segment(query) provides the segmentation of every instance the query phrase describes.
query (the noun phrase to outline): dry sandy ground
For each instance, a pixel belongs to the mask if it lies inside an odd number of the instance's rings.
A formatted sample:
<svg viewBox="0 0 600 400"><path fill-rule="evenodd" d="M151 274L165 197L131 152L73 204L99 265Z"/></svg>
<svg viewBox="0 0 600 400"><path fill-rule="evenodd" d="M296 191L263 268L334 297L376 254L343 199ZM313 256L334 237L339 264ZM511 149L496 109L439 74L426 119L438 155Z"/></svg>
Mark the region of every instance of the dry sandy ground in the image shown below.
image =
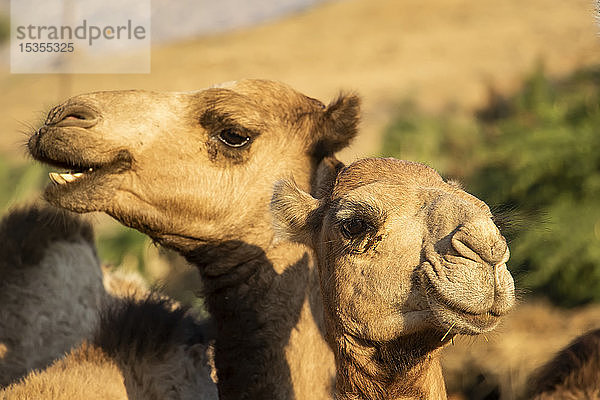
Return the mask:
<svg viewBox="0 0 600 400"><path fill-rule="evenodd" d="M248 77L261 77L283 81L314 97L326 100L334 96L339 89L355 90L364 97L364 114L362 134L353 147L341 155L346 160L379 152L381 129L388 122L395 102L406 97L412 97L425 107L434 110L449 104L468 110L481 104L486 99L488 87L492 85L502 91L512 91L523 75L531 71L538 60L543 60L550 74L563 74L578 66L598 63L600 59L600 39L595 21L592 0L350 0L324 4L302 14L250 29L153 49L150 75L12 75L0 70L0 120L4 121L0 151L14 152L16 142L22 139L23 122L36 123L49 106L69 95L85 91L130 88L162 90L187 90L205 87L214 83Z"/></svg>

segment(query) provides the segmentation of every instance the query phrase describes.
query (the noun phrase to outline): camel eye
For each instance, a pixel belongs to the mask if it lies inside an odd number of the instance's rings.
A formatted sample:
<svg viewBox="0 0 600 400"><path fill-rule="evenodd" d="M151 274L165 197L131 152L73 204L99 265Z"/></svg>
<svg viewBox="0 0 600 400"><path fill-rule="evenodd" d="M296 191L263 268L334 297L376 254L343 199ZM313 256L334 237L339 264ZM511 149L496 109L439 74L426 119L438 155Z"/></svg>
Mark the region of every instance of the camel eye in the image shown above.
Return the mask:
<svg viewBox="0 0 600 400"><path fill-rule="evenodd" d="M343 222L341 225L341 230L343 235L347 238L352 238L360 235L364 233L369 229L369 225L363 220L359 218L353 218Z"/></svg>
<svg viewBox="0 0 600 400"><path fill-rule="evenodd" d="M229 147L237 148L242 147L250 142L250 137L238 134L237 132L231 129L223 129L218 135L219 140Z"/></svg>

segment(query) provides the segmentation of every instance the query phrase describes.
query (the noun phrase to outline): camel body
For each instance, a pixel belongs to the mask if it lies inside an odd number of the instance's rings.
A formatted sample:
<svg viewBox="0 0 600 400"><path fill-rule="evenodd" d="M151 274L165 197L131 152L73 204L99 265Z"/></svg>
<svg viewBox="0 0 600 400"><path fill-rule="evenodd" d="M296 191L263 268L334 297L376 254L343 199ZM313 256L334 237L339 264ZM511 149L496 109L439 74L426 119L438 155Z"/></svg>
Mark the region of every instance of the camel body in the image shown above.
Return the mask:
<svg viewBox="0 0 600 400"><path fill-rule="evenodd" d="M218 399L216 387L210 377L211 369L209 349L203 334L206 328L196 323L183 309L162 296L150 293L145 299L121 299L103 307L93 338L77 347L42 371L34 371L20 381L10 385L0 392L0 399L12 400L27 399L61 400L78 399L142 400L149 399L189 399L214 400Z"/></svg>
<svg viewBox="0 0 600 400"><path fill-rule="evenodd" d="M600 399L600 329L595 329L578 337L529 377L527 398L538 400L565 399Z"/></svg>
<svg viewBox="0 0 600 400"><path fill-rule="evenodd" d="M160 295L152 294L137 275L116 273L100 267L91 226L76 215L47 206L34 205L12 210L0 223L0 234L3 238L1 267L3 272L0 341L3 350L0 356L0 372L5 388L0 393L0 399L62 399L87 398L110 399L186 398L217 399L217 390L211 378L211 363L205 326L199 325L177 304Z"/></svg>

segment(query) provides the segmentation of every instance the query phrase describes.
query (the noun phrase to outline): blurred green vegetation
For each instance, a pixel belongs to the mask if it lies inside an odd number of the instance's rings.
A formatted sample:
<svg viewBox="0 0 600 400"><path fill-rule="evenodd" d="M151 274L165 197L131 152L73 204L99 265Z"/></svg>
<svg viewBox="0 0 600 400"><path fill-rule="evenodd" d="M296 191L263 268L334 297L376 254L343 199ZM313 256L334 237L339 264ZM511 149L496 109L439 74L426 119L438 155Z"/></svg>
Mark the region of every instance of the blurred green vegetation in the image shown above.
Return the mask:
<svg viewBox="0 0 600 400"><path fill-rule="evenodd" d="M148 280L148 275L146 269L146 251L151 244L151 239L138 231L119 224L113 227L110 232L98 232L96 242L100 259L105 263L123 267L129 270L136 270L142 274Z"/></svg>
<svg viewBox="0 0 600 400"><path fill-rule="evenodd" d="M49 183L48 175L49 169L37 163L13 160L7 157L0 157L0 210L3 215L13 206L41 198L42 189ZM146 252L151 242L148 237L139 232L121 225L115 222L107 229L96 229L96 241L101 262L118 266L123 266L129 269L138 271L147 279L146 262Z"/></svg>
<svg viewBox="0 0 600 400"><path fill-rule="evenodd" d="M0 14L0 43L3 43L10 38L10 21L9 17L3 14Z"/></svg>
<svg viewBox="0 0 600 400"><path fill-rule="evenodd" d="M438 115L426 115L409 102L400 103L394 120L385 133L383 154L387 156L425 162L447 177L460 179L467 189L513 220L508 233L512 255L509 264L517 279L517 286L550 299L557 305L572 306L600 300L600 67L581 70L564 79L551 81L540 66L524 82L521 89L513 97L505 98L491 91L488 106L473 115L459 115L451 109Z"/></svg>

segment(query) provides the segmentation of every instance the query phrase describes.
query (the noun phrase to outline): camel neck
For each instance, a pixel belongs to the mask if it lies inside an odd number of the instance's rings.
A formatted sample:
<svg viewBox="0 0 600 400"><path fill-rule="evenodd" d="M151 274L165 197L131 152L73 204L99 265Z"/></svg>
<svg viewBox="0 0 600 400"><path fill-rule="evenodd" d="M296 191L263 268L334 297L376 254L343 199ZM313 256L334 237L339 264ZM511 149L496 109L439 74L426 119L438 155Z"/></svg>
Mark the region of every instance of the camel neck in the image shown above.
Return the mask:
<svg viewBox="0 0 600 400"><path fill-rule="evenodd" d="M439 360L440 348L428 351L422 344L414 343L412 339L386 345L366 345L352 338L338 339L336 359L336 400L407 400L411 399L442 400L446 399L446 391Z"/></svg>
<svg viewBox="0 0 600 400"><path fill-rule="evenodd" d="M309 255L304 247L284 243L268 250L269 254L256 247L241 242L225 244L219 248L202 248L196 253L188 254L186 258L197 265L203 278L206 305L216 324L217 338L215 349L215 362L218 372L218 386L221 399L294 399L294 391L290 369L286 357L286 350L292 331L299 321L302 308L309 293L313 270ZM242 253L245 257L236 257Z"/></svg>

